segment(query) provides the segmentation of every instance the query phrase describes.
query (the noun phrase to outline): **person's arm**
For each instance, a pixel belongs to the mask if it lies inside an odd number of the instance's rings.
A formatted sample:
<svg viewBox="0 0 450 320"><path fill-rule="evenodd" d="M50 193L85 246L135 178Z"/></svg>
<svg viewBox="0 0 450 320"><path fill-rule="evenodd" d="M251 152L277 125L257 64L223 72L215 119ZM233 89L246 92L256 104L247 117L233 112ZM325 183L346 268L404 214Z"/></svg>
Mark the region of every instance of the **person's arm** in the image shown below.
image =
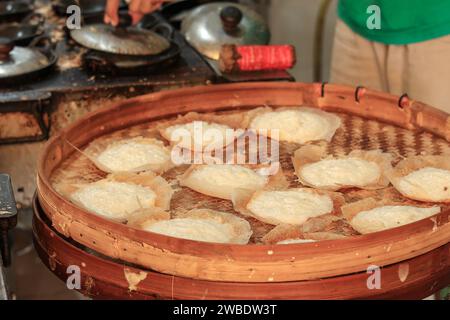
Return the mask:
<svg viewBox="0 0 450 320"><path fill-rule="evenodd" d="M162 0L130 0L129 3L129 13L132 18L132 23L137 24L141 20L144 15L152 12L160 8L160 7L164 1ZM118 11L120 4L120 0L107 0L106 8L105 12L104 21L105 23L117 26L119 22Z"/></svg>

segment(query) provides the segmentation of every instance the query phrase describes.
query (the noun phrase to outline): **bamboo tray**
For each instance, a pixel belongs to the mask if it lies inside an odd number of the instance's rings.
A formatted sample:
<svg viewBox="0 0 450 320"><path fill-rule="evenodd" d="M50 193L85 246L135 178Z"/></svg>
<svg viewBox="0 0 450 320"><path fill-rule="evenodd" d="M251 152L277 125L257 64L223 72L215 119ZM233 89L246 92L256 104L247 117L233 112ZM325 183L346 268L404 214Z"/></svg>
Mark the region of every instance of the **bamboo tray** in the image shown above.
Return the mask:
<svg viewBox="0 0 450 320"><path fill-rule="evenodd" d="M166 275L107 258L65 238L52 227L35 197L33 204L33 239L38 254L47 267L63 281L67 282L69 275L67 271L69 266L76 265L80 267L81 279L79 292L94 299L189 299L206 299L211 300L240 299L245 300L302 299L422 299L436 292L450 282L450 243L420 256L382 268L381 289L369 290L366 284L369 275L365 272L318 280L274 283L247 283L207 281ZM125 274L145 275L144 279L135 285L127 279ZM408 281L403 282L399 275L407 267L409 271Z"/></svg>
<svg viewBox="0 0 450 320"><path fill-rule="evenodd" d="M345 154L355 148L370 149L378 148L405 156L423 153L432 154L450 154L450 117L445 113L418 102L364 89L333 85L290 83L250 83L199 87L170 91L138 97L90 114L52 138L47 144L39 163L38 176L38 197L44 211L57 231L85 246L107 256L166 274L196 279L229 282L280 282L309 280L333 277L366 271L369 265L384 267L423 255L448 244L450 240L450 210L445 210L438 215L412 224L381 232L338 240L292 245L230 245L203 243L173 238L146 232L115 223L89 213L77 207L56 192L51 183L52 174L75 153L73 146L81 148L97 137L123 129L163 120L191 111L204 112L220 112L252 108L263 105L276 106L291 106L308 105L340 114L344 123L342 130L333 139L329 152L333 154Z"/></svg>

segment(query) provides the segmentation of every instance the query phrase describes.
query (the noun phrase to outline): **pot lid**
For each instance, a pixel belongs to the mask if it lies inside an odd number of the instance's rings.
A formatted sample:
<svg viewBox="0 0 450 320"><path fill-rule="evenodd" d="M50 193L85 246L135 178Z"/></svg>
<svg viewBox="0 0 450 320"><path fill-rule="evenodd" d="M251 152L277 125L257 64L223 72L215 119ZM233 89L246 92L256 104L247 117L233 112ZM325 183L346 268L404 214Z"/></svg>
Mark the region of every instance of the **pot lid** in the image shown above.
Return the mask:
<svg viewBox="0 0 450 320"><path fill-rule="evenodd" d="M165 38L152 31L135 27L128 26L128 21L116 27L104 24L97 24L87 25L79 29L75 29L71 31L71 37L79 44L87 48L99 51L117 54L130 55L156 55L161 53L170 47L170 42Z"/></svg>
<svg viewBox="0 0 450 320"><path fill-rule="evenodd" d="M219 59L221 46L225 44L248 45L261 45L268 44L270 40L270 32L267 25L262 17L254 11L245 6L229 2L218 2L204 5L192 10L182 22L181 31L189 43L207 57L215 60Z"/></svg>
<svg viewBox="0 0 450 320"><path fill-rule="evenodd" d="M15 47L13 43L9 40L0 39L0 78L4 78L27 74L41 69L45 67L50 63L48 58L38 50L34 48L20 47Z"/></svg>
<svg viewBox="0 0 450 320"><path fill-rule="evenodd" d="M32 8L31 4L28 3L24 1L0 1L0 16L6 16L16 14L31 12Z"/></svg>

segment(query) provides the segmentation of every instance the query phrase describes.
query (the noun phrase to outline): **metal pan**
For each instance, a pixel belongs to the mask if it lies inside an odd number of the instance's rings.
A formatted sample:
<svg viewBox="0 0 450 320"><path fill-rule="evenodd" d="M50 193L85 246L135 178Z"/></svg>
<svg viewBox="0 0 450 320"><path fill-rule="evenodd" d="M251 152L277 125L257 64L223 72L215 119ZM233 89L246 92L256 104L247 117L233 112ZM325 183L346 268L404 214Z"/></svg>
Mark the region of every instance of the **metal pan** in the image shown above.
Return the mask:
<svg viewBox="0 0 450 320"><path fill-rule="evenodd" d="M71 30L70 35L73 40L83 47L94 50L119 55L141 56L156 55L162 53L170 47L170 43L166 38L147 28L143 27L135 27L131 26L132 18L128 14L124 15L120 15L120 20L119 25L115 27L104 23L90 24L85 24L79 29ZM171 27L166 26L166 30L172 31Z"/></svg>
<svg viewBox="0 0 450 320"><path fill-rule="evenodd" d="M28 2L24 1L0 1L0 23L9 22L19 21L23 19L33 11L33 5Z"/></svg>
<svg viewBox="0 0 450 320"><path fill-rule="evenodd" d="M38 36L42 35L44 30L43 26L45 22L45 17L38 13L31 13L19 23L15 22L10 23L0 24L0 38L5 38L9 39L17 45L22 46L27 46L32 40Z"/></svg>
<svg viewBox="0 0 450 320"><path fill-rule="evenodd" d="M48 59L47 63L41 67L33 71L15 75L0 76L0 85L3 86L15 85L18 83L22 83L31 81L44 76L48 74L54 67L58 59L58 55L56 54L54 46L48 36L45 35L34 39L30 44L28 48L39 51L41 53Z"/></svg>
<svg viewBox="0 0 450 320"><path fill-rule="evenodd" d="M177 61L180 54L180 50L177 44L172 41L174 30L170 24L163 22L157 23L150 27L144 23L141 27L146 27L165 37L170 43L170 45L168 49L156 55L147 55L143 56L137 55L126 55L103 52L95 50L91 50L86 53L83 58L84 66L88 69L97 73L120 75L135 74L140 73L144 70L147 72L151 72L163 67L166 67Z"/></svg>

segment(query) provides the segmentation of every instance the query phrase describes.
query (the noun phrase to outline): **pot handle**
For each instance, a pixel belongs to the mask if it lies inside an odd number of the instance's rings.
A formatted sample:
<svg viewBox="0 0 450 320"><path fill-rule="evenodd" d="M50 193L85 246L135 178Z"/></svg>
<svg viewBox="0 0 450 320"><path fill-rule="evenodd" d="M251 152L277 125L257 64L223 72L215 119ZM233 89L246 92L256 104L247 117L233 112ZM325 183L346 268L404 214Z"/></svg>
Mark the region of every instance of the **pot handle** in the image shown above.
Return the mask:
<svg viewBox="0 0 450 320"><path fill-rule="evenodd" d="M125 29L131 26L132 26L132 17L127 13L122 13L120 14L119 15L119 21L117 26L115 27L118 28Z"/></svg>
<svg viewBox="0 0 450 320"><path fill-rule="evenodd" d="M4 62L9 60L10 56L10 52L14 49L14 42L7 38L0 38L0 62Z"/></svg>
<svg viewBox="0 0 450 320"><path fill-rule="evenodd" d="M152 29L151 30L157 33L170 40L172 40L174 36L174 31L175 33L174 27L169 24L170 23L164 22L160 22L150 28Z"/></svg>
<svg viewBox="0 0 450 320"><path fill-rule="evenodd" d="M220 11L220 16L222 23L223 28L226 33L230 35L234 35L239 31L239 27L238 26L242 20L243 16L243 15L242 11L238 8L233 6L228 6L224 8Z"/></svg>

